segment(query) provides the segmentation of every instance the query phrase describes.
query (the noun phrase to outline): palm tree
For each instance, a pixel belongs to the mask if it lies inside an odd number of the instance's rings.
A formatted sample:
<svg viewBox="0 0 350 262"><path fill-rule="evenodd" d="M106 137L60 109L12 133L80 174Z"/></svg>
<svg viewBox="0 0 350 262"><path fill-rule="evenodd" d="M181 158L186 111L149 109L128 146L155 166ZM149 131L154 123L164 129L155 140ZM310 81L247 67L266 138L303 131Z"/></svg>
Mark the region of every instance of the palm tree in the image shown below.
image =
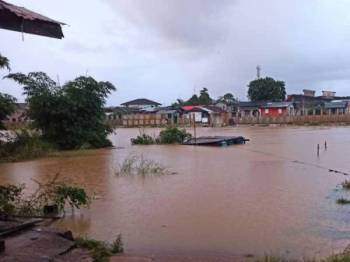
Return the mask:
<svg viewBox="0 0 350 262"><path fill-rule="evenodd" d="M0 69L5 68L9 70L10 70L10 68L9 59L5 57L0 54Z"/></svg>

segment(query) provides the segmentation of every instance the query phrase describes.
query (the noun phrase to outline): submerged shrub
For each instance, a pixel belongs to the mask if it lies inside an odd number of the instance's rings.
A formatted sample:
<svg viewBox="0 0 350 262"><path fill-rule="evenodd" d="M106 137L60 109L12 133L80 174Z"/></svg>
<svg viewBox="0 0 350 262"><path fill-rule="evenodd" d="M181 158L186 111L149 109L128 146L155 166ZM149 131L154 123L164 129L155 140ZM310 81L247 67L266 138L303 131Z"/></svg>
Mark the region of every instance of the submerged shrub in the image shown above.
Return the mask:
<svg viewBox="0 0 350 262"><path fill-rule="evenodd" d="M180 129L176 127L168 127L160 132L159 136L155 138L151 136L144 133L140 133L136 138L131 139L131 143L134 145L142 145L161 144L180 144L184 142L186 140L192 137L193 136L184 129Z"/></svg>
<svg viewBox="0 0 350 262"><path fill-rule="evenodd" d="M151 136L144 133L139 135L135 138L132 138L131 141L132 144L135 145L148 145L155 144L157 143L156 139L155 139Z"/></svg>
<svg viewBox="0 0 350 262"><path fill-rule="evenodd" d="M124 159L124 160L117 170L115 171L116 175L121 176L129 176L133 175L140 176L165 175L170 174L172 173L165 167L159 163L155 161L150 159L146 159L142 156L139 156L131 155Z"/></svg>
<svg viewBox="0 0 350 262"><path fill-rule="evenodd" d="M193 136L189 133L185 131L187 130L183 129L180 129L176 127L169 127L164 130L161 131L159 137L159 142L162 144L180 144L184 142L187 139L191 138Z"/></svg>
<svg viewBox="0 0 350 262"><path fill-rule="evenodd" d="M74 208L78 208L88 206L90 202L90 198L83 188L78 187L60 182L55 182L60 174L58 174L49 182L44 184L34 181L38 184L38 188L31 194L24 195L23 192L25 188L25 185L0 185L0 215L10 216L23 215L41 215L46 212L43 210L48 206L53 206L57 207L57 211L64 211L65 206L68 205Z"/></svg>

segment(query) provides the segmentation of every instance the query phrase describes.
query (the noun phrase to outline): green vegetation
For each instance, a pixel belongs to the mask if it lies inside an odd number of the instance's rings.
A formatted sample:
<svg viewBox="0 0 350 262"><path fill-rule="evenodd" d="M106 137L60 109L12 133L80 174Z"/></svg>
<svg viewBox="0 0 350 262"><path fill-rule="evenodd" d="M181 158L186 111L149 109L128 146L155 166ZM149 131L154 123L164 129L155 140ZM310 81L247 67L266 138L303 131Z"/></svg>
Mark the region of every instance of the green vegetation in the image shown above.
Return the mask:
<svg viewBox="0 0 350 262"><path fill-rule="evenodd" d="M333 255L329 257L324 260L326 262L350 262L350 254L345 252L344 253Z"/></svg>
<svg viewBox="0 0 350 262"><path fill-rule="evenodd" d="M336 203L341 205L345 205L350 204L350 200L342 197L338 199L337 199Z"/></svg>
<svg viewBox="0 0 350 262"><path fill-rule="evenodd" d="M282 101L284 100L286 95L285 84L283 81L277 81L272 78L268 77L264 78L263 78L251 81L248 86L249 87L248 92L248 97L249 97L251 101Z"/></svg>
<svg viewBox="0 0 350 262"><path fill-rule="evenodd" d="M25 185L0 185L0 215L11 216L25 216L42 215L46 206L55 206L58 212L62 212L68 204L72 209L84 207L88 206L90 202L90 198L87 194L84 189L57 181L59 174L56 174L54 178L49 182L44 184L36 181L38 187L33 194L24 194Z"/></svg>
<svg viewBox="0 0 350 262"><path fill-rule="evenodd" d="M184 129L180 129L176 127L167 127L167 128L161 131L158 137L155 138L151 136L144 133L141 134L135 138L131 139L131 143L134 145L142 145L161 144L179 144L183 143L186 139L188 139L192 137L193 136Z"/></svg>
<svg viewBox="0 0 350 262"><path fill-rule="evenodd" d="M136 137L131 139L131 143L134 145L149 145L156 144L157 142L157 140L151 136L144 133L142 133Z"/></svg>
<svg viewBox="0 0 350 262"><path fill-rule="evenodd" d="M29 104L29 116L34 122L34 127L42 132L42 138L46 141L56 145L60 149L77 149L98 148L111 146L111 142L107 139L107 135L111 132L110 128L104 123L105 118L104 109L105 101L107 97L115 88L110 82L98 82L91 77L79 77L72 81L60 86L43 72L34 72L27 75L21 73L9 74L7 78L12 79L23 86L25 95L27 96L26 100Z"/></svg>
<svg viewBox="0 0 350 262"><path fill-rule="evenodd" d="M0 69L5 68L9 70L10 70L10 65L9 60L8 58L1 55L1 52L0 54Z"/></svg>
<svg viewBox="0 0 350 262"><path fill-rule="evenodd" d="M4 126L2 121L6 119L8 115L12 114L14 112L15 108L15 103L16 99L13 97L7 94L4 94L0 93L0 129L5 129L5 126Z"/></svg>
<svg viewBox="0 0 350 262"><path fill-rule="evenodd" d="M264 262L291 262L296 261L315 262L350 262L350 256L349 252L344 251L344 252L337 254L321 259L317 259L313 258L313 259L304 258L300 260L294 259L288 259L282 256L279 256L267 255L262 258L257 258L251 257L247 258L247 261Z"/></svg>
<svg viewBox="0 0 350 262"><path fill-rule="evenodd" d="M118 176L141 176L143 177L155 175L164 175L171 174L171 172L165 167L155 161L149 159L145 159L143 156L139 156L131 155L129 157L125 158L121 165L119 167L114 173Z"/></svg>
<svg viewBox="0 0 350 262"><path fill-rule="evenodd" d="M22 130L17 132L16 133L16 138L12 141L5 143L0 143L0 162L12 162L33 159L45 156L50 152L54 151L56 149L55 146L43 140L40 135L34 132L31 133L27 130Z"/></svg>
<svg viewBox="0 0 350 262"><path fill-rule="evenodd" d="M92 257L95 262L104 262L109 261L109 257L116 254L125 252L124 251L122 239L122 236L119 234L116 239L112 244L106 242L85 238L78 238L76 239L76 243L78 247L87 249L89 250Z"/></svg>
<svg viewBox="0 0 350 262"><path fill-rule="evenodd" d="M159 135L159 143L162 144L180 144L184 142L187 139L191 138L193 136L189 133L185 131L187 130L183 129L180 129L176 127L169 127L164 130L161 131Z"/></svg>
<svg viewBox="0 0 350 262"><path fill-rule="evenodd" d="M178 108L183 106L190 105L208 105L212 104L213 100L210 96L208 92L208 89L204 87L201 91L200 89L200 95L194 94L191 98L186 101L185 101L181 99L177 99L177 101L171 105Z"/></svg>
<svg viewBox="0 0 350 262"><path fill-rule="evenodd" d="M342 188L348 190L350 190L350 181L349 180L345 180L342 184Z"/></svg>
<svg viewBox="0 0 350 262"><path fill-rule="evenodd" d="M230 106L234 105L237 101L232 93L227 93L223 96L218 98L217 102L221 102L229 106Z"/></svg>
<svg viewBox="0 0 350 262"><path fill-rule="evenodd" d="M7 94L0 93L0 129L5 129L4 125L3 125L2 121L6 119L7 116L14 112L14 104L16 100L15 98ZM10 71L10 67L9 60L5 57L0 54L0 69L6 68Z"/></svg>

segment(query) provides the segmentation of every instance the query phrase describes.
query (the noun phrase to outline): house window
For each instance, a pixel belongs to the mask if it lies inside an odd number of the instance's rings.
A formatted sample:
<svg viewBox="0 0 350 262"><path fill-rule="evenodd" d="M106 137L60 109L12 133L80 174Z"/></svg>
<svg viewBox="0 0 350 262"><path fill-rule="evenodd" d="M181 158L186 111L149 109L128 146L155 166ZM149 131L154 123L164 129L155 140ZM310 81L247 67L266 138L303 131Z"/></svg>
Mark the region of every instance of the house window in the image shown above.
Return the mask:
<svg viewBox="0 0 350 262"><path fill-rule="evenodd" d="M265 114L268 114L269 113L269 109L265 109Z"/></svg>
<svg viewBox="0 0 350 262"><path fill-rule="evenodd" d="M282 114L282 109L278 109L278 114Z"/></svg>

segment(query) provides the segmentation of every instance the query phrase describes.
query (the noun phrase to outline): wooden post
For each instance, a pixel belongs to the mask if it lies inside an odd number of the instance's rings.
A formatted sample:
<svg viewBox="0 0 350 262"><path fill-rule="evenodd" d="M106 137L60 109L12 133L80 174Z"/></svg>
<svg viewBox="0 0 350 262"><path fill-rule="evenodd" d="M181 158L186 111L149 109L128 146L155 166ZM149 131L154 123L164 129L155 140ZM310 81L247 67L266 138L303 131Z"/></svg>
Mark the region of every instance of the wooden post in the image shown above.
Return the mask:
<svg viewBox="0 0 350 262"><path fill-rule="evenodd" d="M319 158L320 147L319 143L318 145L317 143L317 155Z"/></svg>
<svg viewBox="0 0 350 262"><path fill-rule="evenodd" d="M325 141L324 146L325 150L327 150L327 141Z"/></svg>
<svg viewBox="0 0 350 262"><path fill-rule="evenodd" d="M2 239L0 239L0 253L6 252L5 251L5 241Z"/></svg>
<svg viewBox="0 0 350 262"><path fill-rule="evenodd" d="M194 130L194 134L195 144L197 144L196 129L196 128L195 113L194 111L193 118Z"/></svg>

